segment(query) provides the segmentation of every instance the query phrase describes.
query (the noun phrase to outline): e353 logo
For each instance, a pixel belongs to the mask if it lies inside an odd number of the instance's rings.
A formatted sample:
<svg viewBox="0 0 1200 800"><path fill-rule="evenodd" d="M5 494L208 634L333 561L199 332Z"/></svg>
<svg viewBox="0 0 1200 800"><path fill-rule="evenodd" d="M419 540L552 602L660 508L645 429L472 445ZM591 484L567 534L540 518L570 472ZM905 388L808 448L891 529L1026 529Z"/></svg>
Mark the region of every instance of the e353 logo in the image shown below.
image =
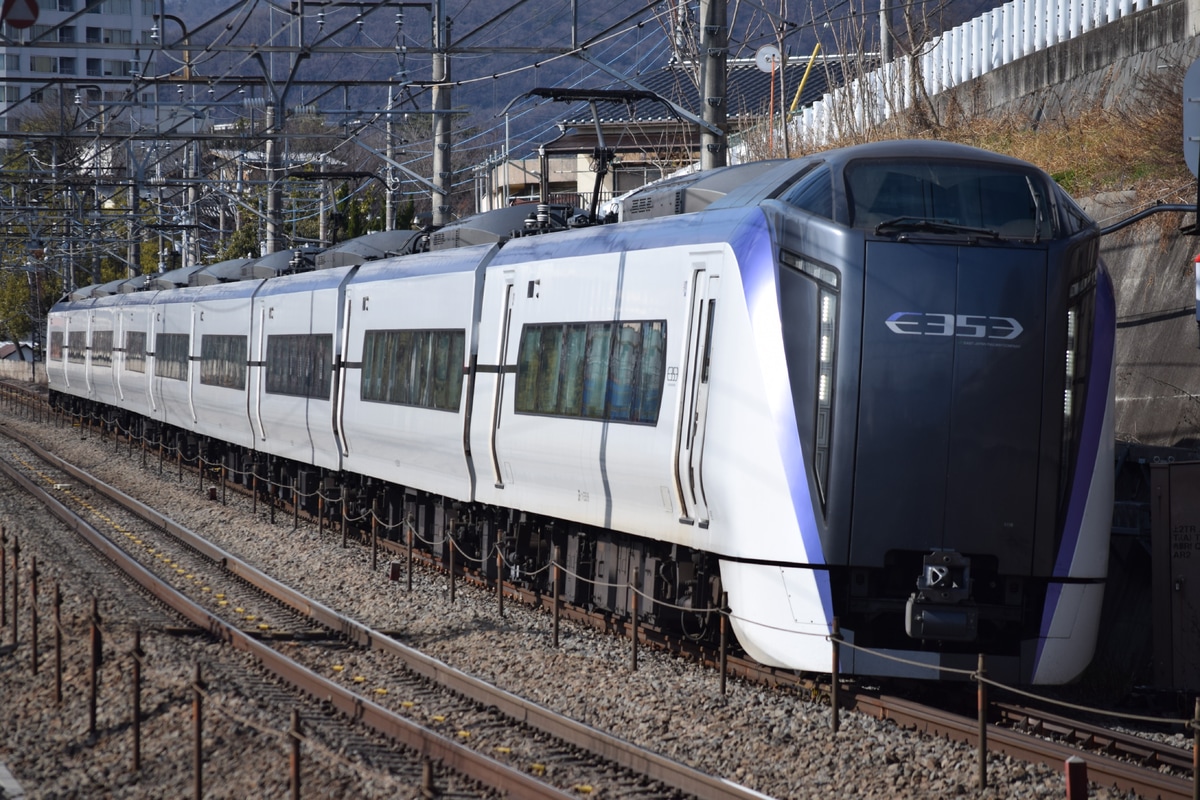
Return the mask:
<svg viewBox="0 0 1200 800"><path fill-rule="evenodd" d="M914 312L894 312L884 322L893 333L904 335L940 336L1010 341L1016 339L1023 331L1022 325L1014 318L994 316Z"/></svg>

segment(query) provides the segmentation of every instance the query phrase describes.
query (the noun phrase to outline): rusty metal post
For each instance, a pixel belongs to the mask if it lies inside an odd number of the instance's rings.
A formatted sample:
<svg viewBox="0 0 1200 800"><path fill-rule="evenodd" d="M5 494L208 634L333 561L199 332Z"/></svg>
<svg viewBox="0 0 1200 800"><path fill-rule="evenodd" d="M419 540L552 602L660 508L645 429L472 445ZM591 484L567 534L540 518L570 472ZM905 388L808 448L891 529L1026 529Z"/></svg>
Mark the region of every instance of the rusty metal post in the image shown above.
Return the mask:
<svg viewBox="0 0 1200 800"><path fill-rule="evenodd" d="M455 601L455 591L456 587L455 576L455 542L454 537L447 535L448 551L449 598L449 602L453 605Z"/></svg>
<svg viewBox="0 0 1200 800"><path fill-rule="evenodd" d="M432 763L427 756L422 763L422 798L436 798L438 795L434 781L433 768Z"/></svg>
<svg viewBox="0 0 1200 800"><path fill-rule="evenodd" d="M256 459L253 464L252 481L252 514L257 514L258 494L258 464Z"/></svg>
<svg viewBox="0 0 1200 800"><path fill-rule="evenodd" d="M406 591L412 593L413 571L414 567L413 556L413 532L410 522L407 528L407 561L406 576L407 584Z"/></svg>
<svg viewBox="0 0 1200 800"><path fill-rule="evenodd" d="M301 501L298 489L298 476L292 476L292 491L293 513L293 530L298 530L298 514L299 506Z"/></svg>
<svg viewBox="0 0 1200 800"><path fill-rule="evenodd" d="M102 656L102 640L98 607L98 600L93 596L92 601L90 627L90 646L91 644L89 679L89 710L88 731L89 735L95 735L97 724L97 706L99 674Z"/></svg>
<svg viewBox="0 0 1200 800"><path fill-rule="evenodd" d="M144 426L142 424L139 431L139 436L141 447L141 458L142 462L141 465L143 469L145 469L146 463L146 457L147 443Z"/></svg>
<svg viewBox="0 0 1200 800"><path fill-rule="evenodd" d="M498 612L501 619L504 619L504 597L503 574L503 551L502 547L503 539L503 532L499 532L497 539L496 559L497 575Z"/></svg>
<svg viewBox="0 0 1200 800"><path fill-rule="evenodd" d="M182 467L183 463L182 444L178 435L175 436L175 446L177 466L177 482L182 483Z"/></svg>
<svg viewBox="0 0 1200 800"><path fill-rule="evenodd" d="M1078 756L1071 756L1065 760L1066 794L1066 800L1088 800L1088 773L1086 760Z"/></svg>
<svg viewBox="0 0 1200 800"><path fill-rule="evenodd" d="M0 525L0 629L7 627L7 577L6 573L7 569L6 563L7 553L7 539L5 526Z"/></svg>
<svg viewBox="0 0 1200 800"><path fill-rule="evenodd" d="M371 569L373 573L377 570L378 550L378 497L372 498L371 513Z"/></svg>
<svg viewBox="0 0 1200 800"><path fill-rule="evenodd" d="M723 698L726 694L727 678L727 617L725 610L727 603L727 594L722 591L719 619L720 640L719 649L720 693Z"/></svg>
<svg viewBox="0 0 1200 800"><path fill-rule="evenodd" d="M160 476L162 475L164 466L165 450L161 430L157 431L156 441L158 446L159 462L159 466L158 471Z"/></svg>
<svg viewBox="0 0 1200 800"><path fill-rule="evenodd" d="M194 773L194 794L195 800L202 800L203 790L203 778L202 774L203 762L202 739L203 734L202 715L203 693L204 685L202 681L200 665L198 661L195 666L193 688L194 755L193 761Z"/></svg>
<svg viewBox="0 0 1200 800"><path fill-rule="evenodd" d="M38 576L36 555L31 558L30 581L30 601L31 643L31 666L33 675L38 675L38 633L37 580Z"/></svg>
<svg viewBox="0 0 1200 800"><path fill-rule="evenodd" d="M631 671L637 671L638 661L638 635L639 631L638 614L638 594L632 585L629 586L631 597L631 636L632 640L631 655Z"/></svg>
<svg viewBox="0 0 1200 800"><path fill-rule="evenodd" d="M294 708L291 713L291 727L289 731L290 745L290 788L292 800L299 800L301 792L301 779L300 746L302 734L299 711Z"/></svg>
<svg viewBox="0 0 1200 800"><path fill-rule="evenodd" d="M221 467L221 488L222 506L227 505L227 475L228 469L227 465L223 463Z"/></svg>
<svg viewBox="0 0 1200 800"><path fill-rule="evenodd" d="M62 677L63 673L62 656L61 594L59 586L55 583L53 606L53 614L55 637L55 655L54 659L55 669L55 700L56 706L62 707Z"/></svg>
<svg viewBox="0 0 1200 800"><path fill-rule="evenodd" d="M204 486L204 470L206 463L205 459L202 456L198 448L197 459L198 487L201 494L203 494Z"/></svg>
<svg viewBox="0 0 1200 800"><path fill-rule="evenodd" d="M12 564L12 570L13 574L12 585L12 614L11 643L15 647L18 640L19 598L19 540L15 536L13 541Z"/></svg>
<svg viewBox="0 0 1200 800"><path fill-rule="evenodd" d="M341 546L345 550L347 546L348 530L347 501L346 500L347 492L344 485L339 489L340 497L340 506L342 543Z"/></svg>
<svg viewBox="0 0 1200 800"><path fill-rule="evenodd" d="M323 535L324 529L324 516L325 500L322 487L317 490L318 533Z"/></svg>
<svg viewBox="0 0 1200 800"><path fill-rule="evenodd" d="M140 771L141 763L140 730L141 708L140 700L141 678L141 668L144 655L141 646L141 630L134 630L134 646L131 654L132 660L132 691L131 695L132 707L131 727L133 740L132 767L134 772Z"/></svg>
<svg viewBox="0 0 1200 800"><path fill-rule="evenodd" d="M840 672L840 643L841 639L839 619L836 615L833 619L830 639L832 644L830 701L831 707L831 726L834 733L838 732L840 725L839 715L840 711L839 694Z"/></svg>
<svg viewBox="0 0 1200 800"><path fill-rule="evenodd" d="M987 687L984 679L986 674L985 667L985 656L981 652L978 657L978 668L977 672L978 692L978 784L981 791L987 788L987 732L986 728L987 722Z"/></svg>
<svg viewBox="0 0 1200 800"><path fill-rule="evenodd" d="M552 581L551 585L553 621L552 634L552 645L556 650L559 646L560 596L560 585L559 564L561 552L559 546L555 544L552 566Z"/></svg>

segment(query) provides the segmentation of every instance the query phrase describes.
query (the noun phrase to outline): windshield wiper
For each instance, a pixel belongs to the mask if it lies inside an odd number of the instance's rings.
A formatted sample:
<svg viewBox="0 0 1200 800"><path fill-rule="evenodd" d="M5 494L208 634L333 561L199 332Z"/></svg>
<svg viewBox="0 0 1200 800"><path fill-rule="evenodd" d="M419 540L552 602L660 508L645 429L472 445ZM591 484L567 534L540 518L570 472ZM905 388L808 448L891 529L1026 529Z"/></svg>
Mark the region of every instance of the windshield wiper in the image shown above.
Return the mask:
<svg viewBox="0 0 1200 800"><path fill-rule="evenodd" d="M936 233L958 233L998 239L1000 234L994 230L961 225L944 220L938 220L912 216L902 216L880 222L875 226L875 234L898 232L917 231Z"/></svg>

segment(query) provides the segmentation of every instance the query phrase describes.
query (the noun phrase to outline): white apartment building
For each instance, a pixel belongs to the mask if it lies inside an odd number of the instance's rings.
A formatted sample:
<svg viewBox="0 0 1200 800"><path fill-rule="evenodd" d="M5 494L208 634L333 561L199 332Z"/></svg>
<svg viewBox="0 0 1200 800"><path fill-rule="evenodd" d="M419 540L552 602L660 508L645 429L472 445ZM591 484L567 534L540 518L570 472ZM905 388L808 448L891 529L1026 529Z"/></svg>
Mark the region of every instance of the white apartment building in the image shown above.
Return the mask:
<svg viewBox="0 0 1200 800"><path fill-rule="evenodd" d="M3 24L0 40L0 133L19 130L19 119L28 115L36 115L48 104L64 109L74 106L90 111L91 127L98 124L128 130L154 123L154 90L137 79L153 69L152 49L156 47L158 0L39 0L40 11L36 23L22 30Z"/></svg>

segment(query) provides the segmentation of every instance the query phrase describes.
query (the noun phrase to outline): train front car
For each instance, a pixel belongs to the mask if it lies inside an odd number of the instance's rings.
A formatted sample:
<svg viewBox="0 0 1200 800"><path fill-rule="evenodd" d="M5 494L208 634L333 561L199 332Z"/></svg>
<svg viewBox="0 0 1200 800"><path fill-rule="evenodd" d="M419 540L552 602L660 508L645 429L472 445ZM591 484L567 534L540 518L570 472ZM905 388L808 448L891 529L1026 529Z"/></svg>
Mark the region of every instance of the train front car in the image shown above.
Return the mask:
<svg viewBox="0 0 1200 800"><path fill-rule="evenodd" d="M1043 172L1025 163L966 147L937 142L890 142L822 154L801 167L799 178L762 203L778 238L777 296L787 385L766 392L789 397L795 424L800 453L790 456L786 424L779 425L785 458L804 479L793 479L793 494L811 564L721 562L739 638L757 660L828 671L829 645L812 643L813 624L841 623L844 670L858 674L939 679L955 677L948 669L973 670L981 652L993 677L1024 683L1063 683L1081 674L1093 655L1107 565L1112 499L1114 305L1111 284L1098 255L1099 230Z"/></svg>

